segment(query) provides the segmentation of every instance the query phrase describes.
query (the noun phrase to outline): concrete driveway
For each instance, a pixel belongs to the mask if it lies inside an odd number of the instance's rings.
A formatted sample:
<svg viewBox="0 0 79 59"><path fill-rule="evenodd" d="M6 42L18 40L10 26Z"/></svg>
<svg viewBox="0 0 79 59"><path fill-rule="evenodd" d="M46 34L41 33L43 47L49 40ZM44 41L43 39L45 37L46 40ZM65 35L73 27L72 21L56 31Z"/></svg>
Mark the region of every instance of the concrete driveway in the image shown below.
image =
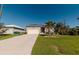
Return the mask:
<svg viewBox="0 0 79 59"><path fill-rule="evenodd" d="M4 40L0 41L0 54L3 55L3 54L6 55L6 54L9 55L13 54L17 55L15 54L22 55L30 55L32 50L32 48L35 42L38 35L39 34L26 34L28 35L23 35L12 38L11 38Z"/></svg>

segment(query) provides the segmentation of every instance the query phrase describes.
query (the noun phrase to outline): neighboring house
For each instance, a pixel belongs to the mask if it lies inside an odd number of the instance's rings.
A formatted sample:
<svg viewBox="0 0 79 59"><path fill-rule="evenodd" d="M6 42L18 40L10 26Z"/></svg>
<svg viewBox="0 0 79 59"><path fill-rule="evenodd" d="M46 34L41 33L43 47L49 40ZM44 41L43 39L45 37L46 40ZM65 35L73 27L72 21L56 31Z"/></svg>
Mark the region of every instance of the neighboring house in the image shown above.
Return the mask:
<svg viewBox="0 0 79 59"><path fill-rule="evenodd" d="M20 34L25 32L26 31L22 28L18 26L14 25L5 25L4 30L3 32L2 30L2 34Z"/></svg>

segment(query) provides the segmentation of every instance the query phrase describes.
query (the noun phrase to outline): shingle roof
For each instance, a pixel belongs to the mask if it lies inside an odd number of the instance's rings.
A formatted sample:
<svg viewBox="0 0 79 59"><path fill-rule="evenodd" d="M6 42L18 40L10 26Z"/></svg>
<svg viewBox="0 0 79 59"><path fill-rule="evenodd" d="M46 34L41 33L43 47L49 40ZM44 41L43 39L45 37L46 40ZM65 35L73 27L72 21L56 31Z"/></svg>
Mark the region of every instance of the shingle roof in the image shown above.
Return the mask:
<svg viewBox="0 0 79 59"><path fill-rule="evenodd" d="M40 25L35 24L31 24L27 26L25 27L40 27Z"/></svg>

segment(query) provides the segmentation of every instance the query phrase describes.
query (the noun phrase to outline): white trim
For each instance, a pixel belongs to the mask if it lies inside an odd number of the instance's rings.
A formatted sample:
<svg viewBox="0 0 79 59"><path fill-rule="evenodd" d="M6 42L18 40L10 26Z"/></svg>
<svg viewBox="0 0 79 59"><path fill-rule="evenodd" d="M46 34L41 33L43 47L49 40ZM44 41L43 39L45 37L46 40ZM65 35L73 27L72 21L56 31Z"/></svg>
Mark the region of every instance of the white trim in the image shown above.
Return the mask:
<svg viewBox="0 0 79 59"><path fill-rule="evenodd" d="M22 27L14 25L5 25L5 27L12 27L24 29Z"/></svg>

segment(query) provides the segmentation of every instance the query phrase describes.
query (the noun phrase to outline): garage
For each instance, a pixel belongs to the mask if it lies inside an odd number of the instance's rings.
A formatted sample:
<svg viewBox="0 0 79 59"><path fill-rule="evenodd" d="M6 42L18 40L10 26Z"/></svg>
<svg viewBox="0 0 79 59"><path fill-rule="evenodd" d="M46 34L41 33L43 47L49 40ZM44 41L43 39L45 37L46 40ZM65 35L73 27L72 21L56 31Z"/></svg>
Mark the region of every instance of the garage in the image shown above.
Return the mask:
<svg viewBox="0 0 79 59"><path fill-rule="evenodd" d="M35 27L30 26L26 27L26 30L27 34L39 34L40 32L40 27Z"/></svg>

